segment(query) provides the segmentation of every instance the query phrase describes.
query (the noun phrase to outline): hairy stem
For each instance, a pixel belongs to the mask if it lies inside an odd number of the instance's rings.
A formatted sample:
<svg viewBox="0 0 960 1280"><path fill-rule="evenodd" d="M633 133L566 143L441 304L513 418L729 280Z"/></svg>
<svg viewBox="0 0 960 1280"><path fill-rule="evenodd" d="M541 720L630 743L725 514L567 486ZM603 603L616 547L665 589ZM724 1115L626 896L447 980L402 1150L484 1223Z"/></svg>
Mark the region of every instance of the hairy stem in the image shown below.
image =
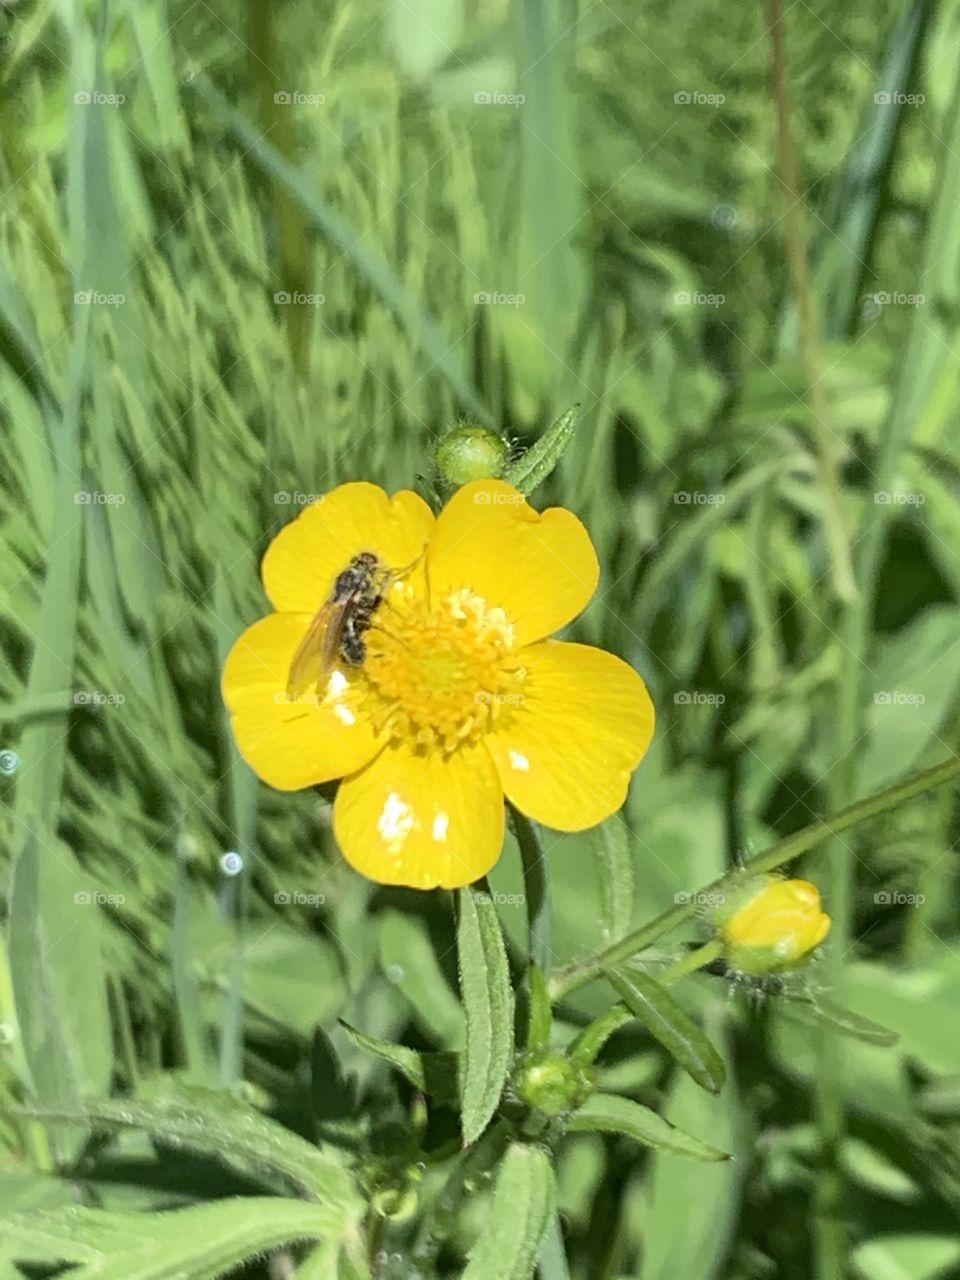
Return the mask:
<svg viewBox="0 0 960 1280"><path fill-rule="evenodd" d="M731 889L753 877L773 871L843 832L890 810L917 795L940 786L960 775L960 757L952 757L934 766L911 775L905 780L873 794L815 822L771 846L728 875L720 878L686 901L675 905L603 950L554 971L550 977L551 997L556 1000L597 977L604 969L622 962L653 943L696 912L696 902L705 895Z"/></svg>

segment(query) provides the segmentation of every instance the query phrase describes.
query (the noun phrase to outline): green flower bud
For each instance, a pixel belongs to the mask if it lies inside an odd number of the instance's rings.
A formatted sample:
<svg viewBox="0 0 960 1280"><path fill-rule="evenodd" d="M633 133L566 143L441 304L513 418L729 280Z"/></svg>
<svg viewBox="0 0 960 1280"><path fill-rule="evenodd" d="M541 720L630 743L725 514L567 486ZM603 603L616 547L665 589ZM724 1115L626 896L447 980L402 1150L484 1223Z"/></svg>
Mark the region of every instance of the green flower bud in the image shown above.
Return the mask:
<svg viewBox="0 0 960 1280"><path fill-rule="evenodd" d="M458 487L475 480L502 478L509 456L509 445L506 439L493 430L478 425L462 424L453 429L441 439L436 449L435 460L440 479L449 486Z"/></svg>
<svg viewBox="0 0 960 1280"><path fill-rule="evenodd" d="M589 1069L568 1058L549 1053L530 1056L522 1066L516 1080L517 1093L524 1102L544 1115L554 1117L577 1108L583 1103L593 1090L593 1075Z"/></svg>

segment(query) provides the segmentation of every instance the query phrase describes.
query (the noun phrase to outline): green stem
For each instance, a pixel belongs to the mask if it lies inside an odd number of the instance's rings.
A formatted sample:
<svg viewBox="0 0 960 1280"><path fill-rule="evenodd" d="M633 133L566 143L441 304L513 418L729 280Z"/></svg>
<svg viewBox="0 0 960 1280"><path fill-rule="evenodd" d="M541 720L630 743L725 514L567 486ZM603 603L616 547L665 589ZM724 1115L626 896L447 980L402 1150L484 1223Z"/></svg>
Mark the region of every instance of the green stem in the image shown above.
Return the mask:
<svg viewBox="0 0 960 1280"><path fill-rule="evenodd" d="M778 176L786 198L786 209L784 215L786 249L793 292L796 298L799 347L813 420L819 478L824 508L824 521L830 548L833 585L838 597L844 601L851 601L856 595L845 512L820 358L819 324L813 296L808 257L805 211L798 184L796 155L791 126L792 113L788 59L784 34L783 0L768 0L769 33L772 47L773 83L777 120Z"/></svg>
<svg viewBox="0 0 960 1280"><path fill-rule="evenodd" d="M936 291L933 330L926 318L917 317L911 327L894 399L880 436L872 481L875 494L896 488L898 472L916 422L923 417L947 355L930 358L930 350L947 350L952 331L949 308L939 293L953 300L953 286L937 283L952 276L943 266L944 258L952 250L958 174L956 142L960 126L960 77L956 78L948 116L949 132L943 142L940 184L930 214L920 277ZM857 755L855 749L860 737L872 619L889 529L897 509L890 503L876 504L858 543L857 570L861 593L845 610L840 629L842 661L837 680L836 763L831 773L830 802L840 806L851 796L856 783ZM840 1158L844 1131L842 1083L843 1046L825 1026L816 1045L817 1065L815 1109L820 1141L820 1164L815 1193L817 1280L838 1280L843 1275L846 1246L842 1224L845 1210ZM842 851L831 861L826 885L834 926L825 953L824 980L832 989L840 989L852 925L855 882L854 861Z"/></svg>
<svg viewBox="0 0 960 1280"><path fill-rule="evenodd" d="M666 968L657 975L657 980L663 985L670 985L687 975L703 968L720 958L724 950L724 944L718 939L713 939L700 947L688 952L681 958Z"/></svg>
<svg viewBox="0 0 960 1280"><path fill-rule="evenodd" d="M609 1007L583 1030L569 1048L569 1058L583 1067L592 1065L605 1043L617 1030L635 1020L636 1016L624 1003L620 1002ZM723 943L715 939L689 952L656 975L657 981L666 986L671 984L711 963L723 953Z"/></svg>
<svg viewBox="0 0 960 1280"><path fill-rule="evenodd" d="M504 1154L512 1133L511 1126L501 1117L493 1122L478 1141L461 1152L444 1184L420 1219L412 1251L412 1259L424 1273L432 1266L441 1241L447 1238L465 1199L486 1174L495 1167Z"/></svg>
<svg viewBox="0 0 960 1280"><path fill-rule="evenodd" d="M539 826L511 806L510 813L522 860L528 923L528 953L531 964L546 974L552 955L552 928L545 855ZM538 1265L539 1280L571 1280L558 1211L554 1208L551 1212L542 1244ZM576 407L568 413L571 432L580 408Z"/></svg>
<svg viewBox="0 0 960 1280"><path fill-rule="evenodd" d="M555 1001L595 978L605 969L624 961L651 944L696 912L696 901L704 895L732 889L750 878L773 871L844 831L886 812L917 795L940 786L960 775L960 757L952 757L815 822L798 832L778 842L727 876L722 877L686 901L677 904L600 952L554 971L550 979L551 996Z"/></svg>
<svg viewBox="0 0 960 1280"><path fill-rule="evenodd" d="M570 1060L581 1066L590 1066L595 1060L603 1046L615 1032L635 1019L635 1015L622 1003L616 1003L609 1007L586 1027L576 1038L570 1046L568 1053Z"/></svg>
<svg viewBox="0 0 960 1280"><path fill-rule="evenodd" d="M544 972L548 970L552 954L552 933L545 858L542 840L537 824L511 806L510 813L513 827L519 846L523 869L528 925L528 951L530 960Z"/></svg>
<svg viewBox="0 0 960 1280"><path fill-rule="evenodd" d="M290 87L276 71L284 64L276 24L276 6L268 0L249 0L248 15L250 74L257 95L258 121L262 131L288 160L295 154L294 110L289 104L277 103L275 94ZM275 237L277 261L276 282L281 290L293 294L308 292L310 285L310 249L306 221L302 210L274 174L269 176L270 194L275 222ZM283 312L293 364L302 377L309 371L310 307L290 305Z"/></svg>

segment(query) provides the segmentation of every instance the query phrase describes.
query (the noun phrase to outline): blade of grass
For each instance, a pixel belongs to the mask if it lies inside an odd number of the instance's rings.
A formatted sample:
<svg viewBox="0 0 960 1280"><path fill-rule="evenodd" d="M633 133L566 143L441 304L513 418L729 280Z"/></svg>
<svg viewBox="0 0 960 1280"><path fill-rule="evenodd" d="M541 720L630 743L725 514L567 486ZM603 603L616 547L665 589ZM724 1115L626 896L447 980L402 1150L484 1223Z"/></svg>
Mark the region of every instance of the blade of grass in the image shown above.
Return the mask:
<svg viewBox="0 0 960 1280"><path fill-rule="evenodd" d="M243 1073L245 920L252 868L256 853L257 783L253 774L240 758L223 708L221 716L221 734L231 763L227 772L228 824L233 840L231 855L240 858L239 870L230 870L221 897L224 913L230 925L233 939L228 988L225 998L221 1036L220 1079L225 1088L241 1081ZM223 667L228 651L238 631L224 576L220 573L214 585L214 609L219 668Z"/></svg>
<svg viewBox="0 0 960 1280"><path fill-rule="evenodd" d="M916 308L891 410L883 427L872 482L874 494L895 489L897 473L911 434L937 387L944 361L952 358L951 341L960 289L960 77L956 75L943 146L940 181L924 246L920 283L935 306ZM879 577L893 510L892 504L873 502L868 508L868 523L858 543L857 574L861 594L845 611L842 629L842 663L838 681L836 764L831 773L831 798L834 804L845 804L854 793L858 758L855 748L862 731L866 670ZM844 1248L840 1223L844 1217L841 1161L844 1121L841 1083L841 1038L825 1029L820 1038L816 1095L818 1125L824 1160L817 1186L818 1219L821 1229L818 1263L822 1280L834 1280L842 1274ZM841 849L823 863L833 925L826 953L827 982L839 988L851 934L854 890L854 866L849 851Z"/></svg>
<svg viewBox="0 0 960 1280"><path fill-rule="evenodd" d="M785 213L786 245L792 285L798 309L799 344L813 420L826 531L831 551L831 567L834 590L841 601L850 601L856 593L850 550L848 524L826 394L821 371L818 313L814 304L808 259L805 209L798 182L796 156L793 137L790 73L788 64L782 0L768 0L768 17L773 57L773 85L777 116L778 160L779 178L787 204Z"/></svg>
<svg viewBox="0 0 960 1280"><path fill-rule="evenodd" d="M80 478L80 406L86 379L90 318L90 308L81 308L73 336L62 419L49 423L56 461L54 518L39 617L34 630L36 638L27 685L26 700L33 704L52 698L73 685L73 681L82 539L82 508L75 500ZM70 706L46 719L32 720L24 729L19 749L24 766L19 776L16 797L17 814L27 823L42 821L47 831L55 831L60 807Z"/></svg>
<svg viewBox="0 0 960 1280"><path fill-rule="evenodd" d="M291 196L303 210L309 221L350 260L384 303L398 318L415 348L419 349L449 384L465 408L486 425L496 425L484 400L465 374L456 346L442 330L432 315L411 295L393 269L364 246L362 236L347 221L344 216L321 196L301 170L297 169L267 140L207 81L200 81L201 91L234 136L241 142L250 158Z"/></svg>

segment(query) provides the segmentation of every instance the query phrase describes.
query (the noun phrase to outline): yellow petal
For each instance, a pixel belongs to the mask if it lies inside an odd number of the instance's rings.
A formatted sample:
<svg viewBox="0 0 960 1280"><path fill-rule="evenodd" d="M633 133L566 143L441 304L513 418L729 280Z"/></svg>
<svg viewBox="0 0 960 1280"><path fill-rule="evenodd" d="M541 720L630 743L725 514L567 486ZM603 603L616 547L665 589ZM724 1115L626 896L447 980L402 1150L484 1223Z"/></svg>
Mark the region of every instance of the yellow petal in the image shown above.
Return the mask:
<svg viewBox="0 0 960 1280"><path fill-rule="evenodd" d="M240 636L227 658L222 679L222 695L232 717L232 728L241 756L260 778L279 790L295 790L343 776L365 766L381 747L354 687L356 673L348 667L334 668L322 694L292 700L286 690L291 661L313 618L307 613L276 613L261 619Z"/></svg>
<svg viewBox="0 0 960 1280"><path fill-rule="evenodd" d="M404 743L388 747L368 767L341 783L334 806L334 833L345 858L358 871L376 882L426 889L437 887L454 888L470 884L486 874L499 857L503 839L504 815L503 792L491 758L483 746L462 747L446 757L436 749L419 755Z"/></svg>
<svg viewBox="0 0 960 1280"><path fill-rule="evenodd" d="M493 607L501 607L514 628L515 644L522 645L544 638L570 621L585 607L596 589L599 573L598 561L588 533L576 516L562 508L551 508L541 514L535 511L512 486L502 481L486 480L469 483L459 490L439 515L428 552L427 567L431 596L435 602L465 588L485 599Z"/></svg>
<svg viewBox="0 0 960 1280"><path fill-rule="evenodd" d="M601 821L619 809L625 798L630 776L647 750L654 730L654 708L641 677L622 660L594 647L548 640L530 647L520 656L527 673L519 703L502 708L494 732L484 740L495 760L506 795L523 813L560 831L582 830Z"/></svg>
<svg viewBox="0 0 960 1280"><path fill-rule="evenodd" d="M265 554L261 568L265 591L276 610L315 613L330 595L337 574L361 551L373 551L389 568L398 569L413 564L421 553L434 525L434 516L425 502L413 491L403 490L392 499L379 487L363 481L340 485L306 509L277 535Z"/></svg>

